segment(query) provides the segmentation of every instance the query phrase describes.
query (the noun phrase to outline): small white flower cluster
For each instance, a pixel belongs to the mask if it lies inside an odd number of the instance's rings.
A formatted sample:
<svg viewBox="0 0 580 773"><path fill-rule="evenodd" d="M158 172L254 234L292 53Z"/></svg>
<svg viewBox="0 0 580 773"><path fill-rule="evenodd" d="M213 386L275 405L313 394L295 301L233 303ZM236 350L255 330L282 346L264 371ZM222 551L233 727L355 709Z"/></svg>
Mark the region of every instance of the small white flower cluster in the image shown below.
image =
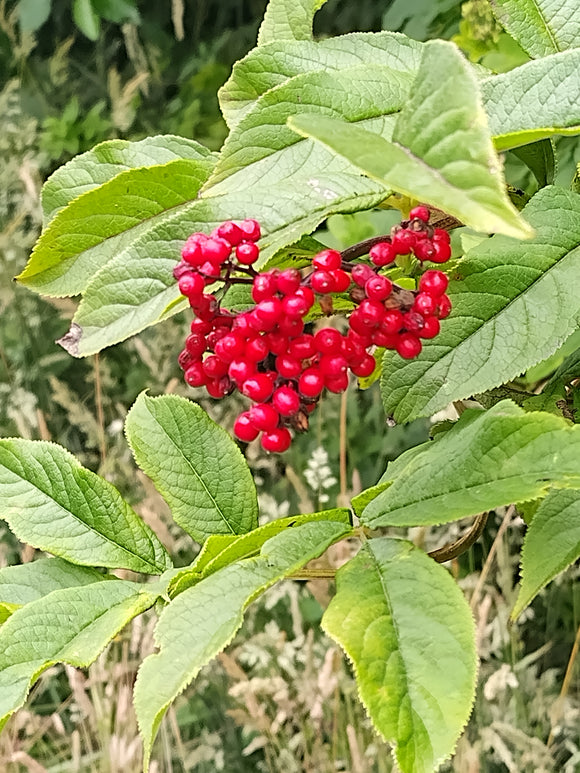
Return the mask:
<svg viewBox="0 0 580 773"><path fill-rule="evenodd" d="M329 498L328 494L323 491L330 488L337 483L337 479L333 475L328 462L328 454L326 450L319 446L314 450L310 459L304 472L304 476L309 487L318 495L318 499L321 504L328 502Z"/></svg>

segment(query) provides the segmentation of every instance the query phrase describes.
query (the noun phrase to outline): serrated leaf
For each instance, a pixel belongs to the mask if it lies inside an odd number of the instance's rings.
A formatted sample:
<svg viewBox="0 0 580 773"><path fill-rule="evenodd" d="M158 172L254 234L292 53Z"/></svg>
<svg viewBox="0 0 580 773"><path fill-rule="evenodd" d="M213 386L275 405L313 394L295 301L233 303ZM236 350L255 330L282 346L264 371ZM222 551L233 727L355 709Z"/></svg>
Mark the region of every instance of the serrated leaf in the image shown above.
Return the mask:
<svg viewBox="0 0 580 773"><path fill-rule="evenodd" d="M76 458L63 448L50 442L15 439L0 440L0 518L6 521L16 536L34 547L54 554L76 564L128 569L149 574L159 574L172 565L168 555L156 536L123 499L115 487L94 473L82 467Z"/></svg>
<svg viewBox="0 0 580 773"><path fill-rule="evenodd" d="M544 587L561 572L580 558L580 492L572 490L551 491L538 507L528 528L523 543L521 562L521 587L511 617L514 621L539 592Z"/></svg>
<svg viewBox="0 0 580 773"><path fill-rule="evenodd" d="M105 183L122 172L136 168L162 165L180 159L196 160L211 155L205 147L192 140L172 135L158 135L134 142L119 139L104 141L85 153L79 155L57 169L44 184L41 196L45 227L58 211L68 205L76 197Z"/></svg>
<svg viewBox="0 0 580 773"><path fill-rule="evenodd" d="M78 197L56 215L36 243L31 257L24 270L16 279L23 284L46 295L73 295L82 292L98 270L137 238L152 229L157 223L177 214L194 199L213 167L213 160L208 150L206 156L196 160L182 159L151 167L132 169L122 172L106 183Z"/></svg>
<svg viewBox="0 0 580 773"><path fill-rule="evenodd" d="M547 413L527 413L510 401L502 401L487 411L467 411L473 414L469 422L461 422L410 458L387 489L370 502L362 513L361 522L372 528L389 525L406 526L442 524L498 507L543 496L552 487L580 487L580 426L572 426L563 419Z"/></svg>
<svg viewBox="0 0 580 773"><path fill-rule="evenodd" d="M391 141L358 126L324 116L297 115L289 120L289 125L304 136L313 137L358 167L370 177L399 192L438 207L476 230L502 233L527 239L533 232L517 212L507 197L500 163L494 151L475 76L454 44L441 41L433 41L425 45L421 62L410 98L397 118Z"/></svg>
<svg viewBox="0 0 580 773"><path fill-rule="evenodd" d="M304 40L288 42L278 41L263 45L250 51L248 55L234 65L231 76L218 93L221 110L230 129L234 128L264 93L298 75L316 71L338 71L365 63L389 67L395 71L415 73L420 61L422 44L398 33L387 32L371 33L355 33L324 39L315 42Z"/></svg>
<svg viewBox="0 0 580 773"><path fill-rule="evenodd" d="M297 176L304 184L325 172L343 172L358 173L349 162L310 140L301 138L286 125L290 116L305 113L343 118L374 130L390 139L396 114L401 110L413 82L412 73L395 70L387 66L368 64L349 67L334 72L314 71L299 75L264 94L232 131L226 140L215 168L203 189L204 195L212 196L222 193L245 190L255 184L279 183Z"/></svg>
<svg viewBox="0 0 580 773"><path fill-rule="evenodd" d="M377 731L392 744L402 773L430 773L452 754L458 738L469 717L474 699L477 667L474 620L463 595L447 571L410 543L388 538L368 540L359 553L337 572L337 591L322 619L322 627L345 651L353 665L360 697Z"/></svg>
<svg viewBox="0 0 580 773"><path fill-rule="evenodd" d="M580 17L577 0L491 0L491 6L500 23L531 57L538 58L579 46L580 34Z"/></svg>
<svg viewBox="0 0 580 773"><path fill-rule="evenodd" d="M512 148L556 135L575 135L580 133L580 79L578 73L580 66L580 49L575 49L524 64L507 73L491 77L481 82L481 89L495 146L498 151Z"/></svg>
<svg viewBox="0 0 580 773"><path fill-rule="evenodd" d="M456 268L461 281L451 281L449 290L453 308L450 317L442 322L441 332L437 338L427 342L418 358L408 362L391 352L385 354L381 384L385 410L399 422L409 421L420 416L430 416L454 400L462 399L506 383L555 351L577 326L580 315L580 295L577 290L580 267L580 197L569 191L551 187L540 190L522 212L537 234L524 244L497 234L469 251Z"/></svg>
<svg viewBox="0 0 580 773"><path fill-rule="evenodd" d="M66 588L86 585L108 579L108 576L103 574L92 568L77 566L59 558L45 558L19 565L7 567L0 569L0 602L6 602L20 606L39 599L55 590Z"/></svg>
<svg viewBox="0 0 580 773"><path fill-rule="evenodd" d="M60 589L15 611L0 629L0 730L14 712L24 704L31 686L46 669L58 662L84 668L94 661L109 642L131 619L153 605L159 595L140 584L113 579L107 582L95 583L82 587Z"/></svg>
<svg viewBox="0 0 580 773"><path fill-rule="evenodd" d="M153 228L99 271L87 287L71 328L71 335L61 342L73 356L86 356L127 338L188 306L179 302L180 294L172 273L185 240L194 231L210 231L226 219L241 220L248 216L256 217L262 225L261 264L268 262L276 252L311 232L329 215L338 212L351 212L376 206L384 196L383 187L357 175L323 173L307 182L302 180L252 188L232 194L201 198L180 214Z"/></svg>
<svg viewBox="0 0 580 773"><path fill-rule="evenodd" d="M170 596L174 597L211 574L236 561L256 555L268 539L290 528L294 528L305 523L324 521L339 522L351 526L350 510L343 508L335 508L315 513L291 516L274 520L254 529L249 533L233 538L229 535L211 535L204 544L204 548L191 566L185 568L171 580L168 591Z"/></svg>
<svg viewBox="0 0 580 773"><path fill-rule="evenodd" d="M370 502L390 485L390 481L383 481L363 491L351 499L351 504L356 515L359 519L364 509Z"/></svg>
<svg viewBox="0 0 580 773"><path fill-rule="evenodd" d="M270 0L266 9L264 17L258 33L258 45L263 45L273 41L282 40L308 40L312 38L312 26L315 13L327 0Z"/></svg>
<svg viewBox="0 0 580 773"><path fill-rule="evenodd" d="M202 542L211 534L241 534L256 528L258 509L255 487L251 473L238 447L225 430L211 420L200 406L184 398L173 395L150 398L143 392L137 399L127 416L125 427L126 435L138 464L151 479L171 508L173 517L180 526L197 541Z"/></svg>
<svg viewBox="0 0 580 773"><path fill-rule="evenodd" d="M245 559L229 565L182 593L166 607L161 616L155 632L155 638L160 651L146 658L140 668L135 686L134 699L140 730L145 746L145 770L147 767L153 742L162 718L170 704L198 674L200 669L228 645L242 623L244 610L261 593L277 581L296 571L350 531L346 524L325 521L304 524L285 531L270 539L263 545L259 556Z"/></svg>

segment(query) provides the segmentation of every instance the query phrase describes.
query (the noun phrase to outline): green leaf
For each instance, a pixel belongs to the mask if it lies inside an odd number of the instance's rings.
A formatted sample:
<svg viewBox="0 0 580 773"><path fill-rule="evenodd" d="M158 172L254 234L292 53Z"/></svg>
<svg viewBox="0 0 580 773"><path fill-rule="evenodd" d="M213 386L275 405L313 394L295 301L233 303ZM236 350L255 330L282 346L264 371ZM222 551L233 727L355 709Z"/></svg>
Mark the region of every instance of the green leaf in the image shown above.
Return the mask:
<svg viewBox="0 0 580 773"><path fill-rule="evenodd" d="M364 63L388 67L395 71L415 74L419 65L422 48L421 44L400 34L391 32L361 33L360 32L314 41L305 40L288 42L278 41L255 48L244 58L235 64L231 76L218 93L221 110L230 129L234 128L264 93L299 75L313 71L336 72Z"/></svg>
<svg viewBox="0 0 580 773"><path fill-rule="evenodd" d="M511 614L514 621L529 604L539 591L561 572L580 558L580 492L572 490L553 491L543 500L532 519L525 536L522 550L521 569L521 585L516 603Z"/></svg>
<svg viewBox="0 0 580 773"><path fill-rule="evenodd" d="M365 507L380 493L391 485L391 481L383 481L363 491L352 499L351 504L357 517L360 518Z"/></svg>
<svg viewBox="0 0 580 773"><path fill-rule="evenodd" d="M377 731L392 744L402 773L430 773L452 754L457 740L469 717L474 700L477 665L474 623L469 607L457 585L446 570L408 542L385 538L368 540L359 553L337 572L337 591L322 619L322 627L345 651L353 665L360 697Z"/></svg>
<svg viewBox="0 0 580 773"><path fill-rule="evenodd" d="M100 30L100 19L98 15L95 11L92 6L91 0L74 0L73 5L73 17L76 25L90 40L95 41L98 39Z"/></svg>
<svg viewBox="0 0 580 773"><path fill-rule="evenodd" d="M506 193L500 162L494 151L476 79L467 63L453 44L440 41L425 44L423 56L410 97L397 119L391 141L357 126L323 116L298 115L288 121L301 135L313 137L358 167L370 177L399 192L440 208L476 230L491 232L495 231L522 238L531 237L532 231L515 210Z"/></svg>
<svg viewBox="0 0 580 773"><path fill-rule="evenodd" d="M578 73L580 66L580 49L575 49L524 64L506 73L481 81L481 89L495 146L498 151L515 147L559 134L572 135L580 133L580 79Z"/></svg>
<svg viewBox="0 0 580 773"><path fill-rule="evenodd" d="M336 508L310 514L297 515L274 520L254 529L249 533L233 538L229 535L211 535L206 541L202 550L192 565L185 568L171 580L168 591L170 596L174 597L204 578L235 561L257 555L266 541L276 535L290 528L294 528L305 523L324 521L330 521L351 524L350 510L342 508Z"/></svg>
<svg viewBox="0 0 580 773"><path fill-rule="evenodd" d="M456 268L461 281L451 281L449 289L453 310L450 317L442 322L440 336L426 343L419 357L412 361L405 361L391 351L385 354L381 384L385 410L401 423L422 416L430 416L454 400L462 399L506 383L555 351L577 326L580 315L580 296L576 289L580 267L580 197L569 191L551 187L538 192L522 212L536 232L536 236L525 244L499 235L486 240L471 250Z"/></svg>
<svg viewBox="0 0 580 773"><path fill-rule="evenodd" d="M225 430L211 420L200 406L184 398L173 395L150 398L143 392L137 399L127 416L125 428L127 437L138 464L151 479L169 505L176 522L197 541L202 542L211 534L241 534L256 528L258 509L255 487L251 473L238 447Z"/></svg>
<svg viewBox="0 0 580 773"><path fill-rule="evenodd" d="M249 215L257 218L262 225L261 260L264 264L284 246L294 243L304 235L311 232L329 215L336 212L351 212L376 206L384 197L384 188L358 175L323 173L309 185L300 180L250 188L233 194L200 198L181 213L154 227L101 269L87 287L69 333L59 342L74 356L86 356L127 338L187 307L179 302L180 294L172 273L185 240L194 231L210 231L226 219L242 220Z"/></svg>
<svg viewBox="0 0 580 773"><path fill-rule="evenodd" d="M54 554L76 564L128 569L149 574L159 574L172 565L169 556L155 535L123 499L115 487L94 473L82 467L76 458L63 448L50 442L15 439L0 440L0 518L4 519L18 538L34 547Z"/></svg>
<svg viewBox="0 0 580 773"><path fill-rule="evenodd" d="M0 602L0 625L4 623L16 610L20 608L20 605L8 603L9 602Z"/></svg>
<svg viewBox="0 0 580 773"><path fill-rule="evenodd" d="M553 184L556 170L556 163L553 140L545 139L530 144L522 146L513 150L513 154L526 164L533 173L538 183L539 187L544 187Z"/></svg>
<svg viewBox="0 0 580 773"><path fill-rule="evenodd" d="M312 36L312 27L314 15L319 8L324 4L327 0L270 0L267 7L258 35L258 45L262 45L279 40L310 40Z"/></svg>
<svg viewBox="0 0 580 773"><path fill-rule="evenodd" d="M54 217L36 244L27 266L17 278L21 283L46 295L73 295L82 292L98 270L141 235L152 229L157 223L175 215L192 201L213 167L213 161L209 153L196 160L182 159L151 167L132 169L122 172L106 183L78 197Z"/></svg>
<svg viewBox="0 0 580 773"><path fill-rule="evenodd" d="M580 38L580 17L576 0L491 0L491 6L500 23L531 57L539 58L571 48L578 47Z"/></svg>
<svg viewBox="0 0 580 773"><path fill-rule="evenodd" d="M303 186L321 187L317 178L327 172L348 172L352 175L359 173L348 162L309 139L302 139L287 126L287 119L295 114L308 113L345 118L377 131L390 139L396 114L401 110L413 82L413 75L378 64L367 64L345 68L335 72L315 71L299 75L264 94L232 131L225 142L214 171L204 187L204 194L211 196L221 193L245 190L255 184L264 185L298 177ZM331 188L326 197L334 198Z"/></svg>
<svg viewBox="0 0 580 773"><path fill-rule="evenodd" d="M23 32L33 32L40 28L45 23L49 17L51 12L52 0L19 0L18 7L18 14L20 27Z"/></svg>
<svg viewBox="0 0 580 773"><path fill-rule="evenodd" d="M41 598L55 590L66 588L86 585L108 579L108 576L103 574L92 568L77 566L59 558L46 558L15 566L10 566L0 569L0 601L21 606Z"/></svg>
<svg viewBox="0 0 580 773"><path fill-rule="evenodd" d="M192 140L172 135L158 135L134 142L118 139L105 141L61 166L48 178L42 189L42 204L45 227L59 210L71 203L76 197L105 183L120 173L130 169L160 165L181 159L195 160L208 158L212 154L203 146Z"/></svg>
<svg viewBox="0 0 580 773"><path fill-rule="evenodd" d="M296 571L350 531L350 527L342 523L324 521L304 524L284 531L268 540L263 546L258 556L241 560L224 568L183 592L163 610L154 636L161 651L146 658L140 668L135 686L134 699L140 730L145 746L145 769L150 758L151 748L162 718L171 702L197 675L201 668L229 644L242 623L244 610L261 593L277 581Z"/></svg>
<svg viewBox="0 0 580 773"><path fill-rule="evenodd" d="M139 584L115 579L82 587L60 589L15 611L0 629L0 730L14 712L24 704L31 686L46 669L59 662L78 667L86 667L95 660L104 648L131 619L153 605L159 595Z"/></svg>
<svg viewBox="0 0 580 773"><path fill-rule="evenodd" d="M502 401L487 411L467 411L473 415L468 422L459 422L454 428L439 436L437 441L426 444L423 450L410 457L408 463L399 470L391 485L368 504L360 518L363 523L372 528L389 525L406 526L442 524L497 507L536 498L545 495L550 487L580 487L580 426L571 426L563 419L547 413L527 413L510 401Z"/></svg>

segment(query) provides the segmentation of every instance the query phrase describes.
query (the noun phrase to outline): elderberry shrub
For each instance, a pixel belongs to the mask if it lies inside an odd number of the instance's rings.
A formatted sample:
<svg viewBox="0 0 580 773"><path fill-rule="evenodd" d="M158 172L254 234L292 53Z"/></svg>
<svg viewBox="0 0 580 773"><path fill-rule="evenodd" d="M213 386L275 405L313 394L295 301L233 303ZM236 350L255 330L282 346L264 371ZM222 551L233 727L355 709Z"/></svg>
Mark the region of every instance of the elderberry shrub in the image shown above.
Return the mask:
<svg viewBox="0 0 580 773"><path fill-rule="evenodd" d="M397 256L412 253L419 261L446 262L451 254L448 232L428 225L429 210L422 205L411 210L409 217L369 249L370 263L348 263L338 251L327 248L313 257L312 270L276 269L258 272L253 265L259 258L260 225L255 219L225 222L209 234L193 233L182 248L182 259L173 272L182 294L187 297L195 317L179 360L186 382L193 387L204 387L212 398L222 398L237 389L253 403L237 417L233 432L240 441L250 442L260 436L261 446L268 451L281 453L289 448L293 431L306 431L309 417L325 389L339 394L348 388L349 372L358 377L370 377L377 366L372 353L375 346L395 350L403 358L412 359L422 351L421 339L432 339L439 333L441 319L449 315L452 306L445 292L449 281L443 272L429 269L422 274L416 292L400 287L379 271L393 264ZM305 331L305 319L318 299L325 313L332 314L332 295L347 293L356 306L348 318L348 331L344 334L333 327L324 327L313 333ZM222 308L214 295L204 291L219 280L226 289L235 284L249 284L255 306L239 314Z"/></svg>

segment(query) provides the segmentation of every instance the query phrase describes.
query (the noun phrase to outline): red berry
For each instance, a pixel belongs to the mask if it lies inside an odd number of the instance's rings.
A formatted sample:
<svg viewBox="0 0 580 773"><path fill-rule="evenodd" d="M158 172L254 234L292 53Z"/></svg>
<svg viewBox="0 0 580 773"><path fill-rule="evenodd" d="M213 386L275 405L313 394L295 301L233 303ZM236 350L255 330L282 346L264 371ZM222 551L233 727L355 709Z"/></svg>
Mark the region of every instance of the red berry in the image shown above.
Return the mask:
<svg viewBox="0 0 580 773"><path fill-rule="evenodd" d="M219 356L222 361L229 363L244 356L246 345L243 338L235 333L228 333L216 342L214 349L215 353Z"/></svg>
<svg viewBox="0 0 580 773"><path fill-rule="evenodd" d="M360 343L352 338L352 331L350 331L347 337L343 338L341 352L350 367L354 363L359 362L366 353L366 346L364 346Z"/></svg>
<svg viewBox="0 0 580 773"><path fill-rule="evenodd" d="M449 316L451 309L451 301L447 295L443 295L439 298L437 314L436 316L440 319L443 319Z"/></svg>
<svg viewBox="0 0 580 773"><path fill-rule="evenodd" d="M427 239L423 239L415 244L414 250L413 250L416 257L419 261L433 260L433 257L436 253L435 246L431 240Z"/></svg>
<svg viewBox="0 0 580 773"><path fill-rule="evenodd" d="M235 246L243 240L245 235L239 226L231 221L227 221L218 227L216 232L218 236L226 240L233 246Z"/></svg>
<svg viewBox="0 0 580 773"><path fill-rule="evenodd" d="M369 252L369 256L373 264L378 267L383 267L393 262L396 258L397 252L394 246L389 242L380 242L373 246Z"/></svg>
<svg viewBox="0 0 580 773"><path fill-rule="evenodd" d="M221 264L229 258L232 248L230 243L224 239L219 237L213 238L209 237L202 246L204 260L214 263Z"/></svg>
<svg viewBox="0 0 580 773"><path fill-rule="evenodd" d="M274 391L272 398L272 403L275 409L283 416L290 416L294 414L299 410L300 404L300 400L299 396L295 390L288 386L282 386Z"/></svg>
<svg viewBox="0 0 580 773"><path fill-rule="evenodd" d="M343 392L347 389L349 381L347 372L345 372L335 377L325 379L325 385L328 390L334 393L339 393Z"/></svg>
<svg viewBox="0 0 580 773"><path fill-rule="evenodd" d="M204 234L200 233L193 233L187 240L181 252L183 260L187 263L194 266L198 266L202 263L204 259L202 247L208 237Z"/></svg>
<svg viewBox="0 0 580 773"><path fill-rule="evenodd" d="M297 295L288 295L282 300L282 305L284 313L292 317L303 317L308 313L310 306L305 298Z"/></svg>
<svg viewBox="0 0 580 773"><path fill-rule="evenodd" d="M202 363L199 361L191 364L185 372L184 377L186 383L193 387L203 386L207 381L207 377L202 367Z"/></svg>
<svg viewBox="0 0 580 773"><path fill-rule="evenodd" d="M356 365L351 365L351 370L356 377L364 378L369 377L374 371L376 364L375 358L369 354L365 354Z"/></svg>
<svg viewBox="0 0 580 773"><path fill-rule="evenodd" d="M236 246L236 257L239 263L243 265L251 265L256 262L259 256L259 248L254 242L248 241L243 241Z"/></svg>
<svg viewBox="0 0 580 773"><path fill-rule="evenodd" d="M313 259L312 263L315 268L328 271L341 268L342 260L341 254L336 250L330 249L326 249L317 254Z"/></svg>
<svg viewBox="0 0 580 773"><path fill-rule="evenodd" d="M250 413L246 411L239 415L234 424L233 430L236 437L245 442L250 442L258 436L259 430L254 425L250 417Z"/></svg>
<svg viewBox="0 0 580 773"><path fill-rule="evenodd" d="M288 338L294 338L302 334L304 327L304 321L298 317L285 316L278 322L278 331Z"/></svg>
<svg viewBox="0 0 580 773"><path fill-rule="evenodd" d="M373 333L372 343L383 348L392 349L396 348L397 343L400 335L393 333L387 333L382 330L382 328L380 328Z"/></svg>
<svg viewBox="0 0 580 773"><path fill-rule="evenodd" d="M208 378L209 379L219 379L227 374L228 370L228 364L215 354L210 354L202 363L204 371Z"/></svg>
<svg viewBox="0 0 580 773"><path fill-rule="evenodd" d="M213 261L207 260L199 267L199 271L206 279L206 283L210 284L212 282L207 282L207 278L212 279L216 279L220 277L221 273L221 268L219 264Z"/></svg>
<svg viewBox="0 0 580 773"><path fill-rule="evenodd" d="M281 355L286 353L288 349L288 337L279 331L272 331L264 336L264 340L266 341L269 351L273 354L277 355Z"/></svg>
<svg viewBox="0 0 580 773"><path fill-rule="evenodd" d="M245 359L251 362L259 362L265 359L269 352L269 347L264 337L256 337L246 343L244 355Z"/></svg>
<svg viewBox="0 0 580 773"><path fill-rule="evenodd" d="M178 357L178 365L182 370L186 370L189 365L195 360L190 353L185 349L181 351Z"/></svg>
<svg viewBox="0 0 580 773"><path fill-rule="evenodd" d="M434 316L430 316L425 319L425 323L423 328L419 334L421 338L430 339L434 338L438 334L440 330L440 324L438 319Z"/></svg>
<svg viewBox="0 0 580 773"><path fill-rule="evenodd" d="M264 433L261 438L261 446L267 451L277 453L281 453L287 450L291 443L291 435L288 429L284 428L279 428L267 433Z"/></svg>
<svg viewBox="0 0 580 773"><path fill-rule="evenodd" d="M378 301L366 299L359 306L357 312L363 322L370 327L377 327L381 322L386 312L384 305Z"/></svg>
<svg viewBox="0 0 580 773"><path fill-rule="evenodd" d="M351 330L363 336L369 337L376 325L368 320L369 319L360 313L360 309L355 309L351 314L349 318L349 326ZM370 344L370 337L369 342Z"/></svg>
<svg viewBox="0 0 580 773"><path fill-rule="evenodd" d="M316 292L323 294L333 292L334 288L334 280L332 274L323 270L316 270L311 276L310 280L312 289Z"/></svg>
<svg viewBox="0 0 580 773"><path fill-rule="evenodd" d="M292 295L297 291L301 283L301 273L296 269L290 268L281 271L276 280L278 291L285 295Z"/></svg>
<svg viewBox="0 0 580 773"><path fill-rule="evenodd" d="M354 266L351 272L352 279L359 287L364 287L367 281L368 281L376 275L374 271L366 264L362 263Z"/></svg>
<svg viewBox="0 0 580 773"><path fill-rule="evenodd" d="M245 360L235 360L229 365L228 372L229 376L239 385L255 374L255 367L253 363L250 363Z"/></svg>
<svg viewBox="0 0 580 773"><path fill-rule="evenodd" d="M262 373L257 373L245 380L241 387L241 392L255 402L265 402L271 396L273 389L273 380L268 374Z"/></svg>
<svg viewBox="0 0 580 773"><path fill-rule="evenodd" d="M421 205L410 210L409 217L410 220L415 219L419 219L426 223L429 221L430 215L429 209L425 206Z"/></svg>
<svg viewBox="0 0 580 773"><path fill-rule="evenodd" d="M254 242L259 240L261 235L261 230L258 221L251 219L246 219L241 222L239 226L244 235L244 238L250 241Z"/></svg>
<svg viewBox="0 0 580 773"><path fill-rule="evenodd" d="M386 299L390 294L392 290L393 284L388 278L380 275L376 275L368 280L365 285L365 291L368 298L372 300L381 301Z"/></svg>
<svg viewBox="0 0 580 773"><path fill-rule="evenodd" d="M281 355L276 358L276 369L280 376L284 378L293 379L298 378L302 370L302 365L300 360L288 355Z"/></svg>
<svg viewBox="0 0 580 773"><path fill-rule="evenodd" d="M198 334L191 334L186 339L185 346L190 355L195 358L200 358L207 348L207 342L205 336Z"/></svg>
<svg viewBox="0 0 580 773"><path fill-rule="evenodd" d="M206 385L206 390L210 396L216 399L220 399L230 393L232 388L231 380L226 376L217 379L208 381Z"/></svg>
<svg viewBox="0 0 580 773"><path fill-rule="evenodd" d="M207 295L203 294L200 298L190 299L190 304L197 316L206 321L212 321L215 319L218 308L217 300L211 295Z"/></svg>
<svg viewBox="0 0 580 773"><path fill-rule="evenodd" d="M313 398L318 397L321 393L324 387L324 378L319 369L315 367L312 367L305 370L299 378L298 387L300 394L306 397Z"/></svg>
<svg viewBox="0 0 580 773"><path fill-rule="evenodd" d="M430 259L432 262L439 263L443 263L447 261L451 256L451 248L449 243L442 241L433 241L434 253Z"/></svg>
<svg viewBox="0 0 580 773"><path fill-rule="evenodd" d="M413 333L419 334L424 326L424 319L422 315L414 311L410 311L403 315L403 323L406 330Z"/></svg>
<svg viewBox="0 0 580 773"><path fill-rule="evenodd" d="M306 334L298 337L289 342L288 351L291 356L299 360L309 359L311 357L316 353L316 349L313 336Z"/></svg>
<svg viewBox="0 0 580 773"><path fill-rule="evenodd" d="M435 297L428 293L424 292L420 292L416 297L413 306L413 310L424 316L430 316L436 313L437 306L437 301Z"/></svg>
<svg viewBox="0 0 580 773"><path fill-rule="evenodd" d="M351 278L349 274L341 269L336 269L330 272L334 282L334 287L333 292L337 293L341 293L346 292L350 286L351 282Z"/></svg>
<svg viewBox="0 0 580 773"><path fill-rule="evenodd" d="M417 336L412 333L404 333L399 338L396 348L397 351L400 356L406 359L411 359L417 356L421 352L422 346L421 342Z"/></svg>
<svg viewBox="0 0 580 773"><path fill-rule="evenodd" d="M392 246L396 253L399 254L404 255L409 253L415 245L417 239L413 231L402 228L393 234L391 241Z"/></svg>
<svg viewBox="0 0 580 773"><path fill-rule="evenodd" d="M325 354L320 359L318 366L326 381L329 378L334 378L339 376L347 371L347 362L345 358L342 354L337 355L329 354Z"/></svg>
<svg viewBox="0 0 580 773"><path fill-rule="evenodd" d="M449 232L444 229L436 228L433 234L433 242L441 242L449 244L450 242L450 237Z"/></svg>
<svg viewBox="0 0 580 773"><path fill-rule="evenodd" d="M328 327L320 330L314 335L314 345L316 350L324 354L339 354L342 350L342 345L343 337L339 331L333 328Z"/></svg>
<svg viewBox="0 0 580 773"><path fill-rule="evenodd" d="M275 295L277 288L277 276L272 272L266 272L260 274L254 278L252 289L252 298L257 303L263 300L271 298Z"/></svg>
<svg viewBox="0 0 580 773"><path fill-rule="evenodd" d="M444 294L448 286L449 279L443 272L435 270L427 270L422 276L419 282L419 291L427 293L436 297Z"/></svg>
<svg viewBox="0 0 580 773"><path fill-rule="evenodd" d="M204 279L198 273L189 273L182 276L179 280L178 284L180 292L184 295L189 298L202 295L205 287Z"/></svg>
<svg viewBox="0 0 580 773"><path fill-rule="evenodd" d="M262 329L271 329L282 317L284 312L282 302L277 298L271 298L260 301L257 305L254 311L255 316L266 326Z"/></svg>
<svg viewBox="0 0 580 773"><path fill-rule="evenodd" d="M265 431L272 431L278 426L279 420L279 414L271 404L267 403L259 403L250 407L249 414L252 423L258 430Z"/></svg>
<svg viewBox="0 0 580 773"><path fill-rule="evenodd" d="M197 333L204 336L208 334L212 329L212 323L208 321L203 320L197 317L195 317L190 324L190 329L192 333Z"/></svg>
<svg viewBox="0 0 580 773"><path fill-rule="evenodd" d="M296 295L305 299L310 309L315 302L315 295L311 288L306 286L301 286L296 290L295 295Z"/></svg>
<svg viewBox="0 0 580 773"><path fill-rule="evenodd" d="M386 334L395 334L399 332L403 326L403 314L397 309L388 309L385 313L380 325L380 331Z"/></svg>

